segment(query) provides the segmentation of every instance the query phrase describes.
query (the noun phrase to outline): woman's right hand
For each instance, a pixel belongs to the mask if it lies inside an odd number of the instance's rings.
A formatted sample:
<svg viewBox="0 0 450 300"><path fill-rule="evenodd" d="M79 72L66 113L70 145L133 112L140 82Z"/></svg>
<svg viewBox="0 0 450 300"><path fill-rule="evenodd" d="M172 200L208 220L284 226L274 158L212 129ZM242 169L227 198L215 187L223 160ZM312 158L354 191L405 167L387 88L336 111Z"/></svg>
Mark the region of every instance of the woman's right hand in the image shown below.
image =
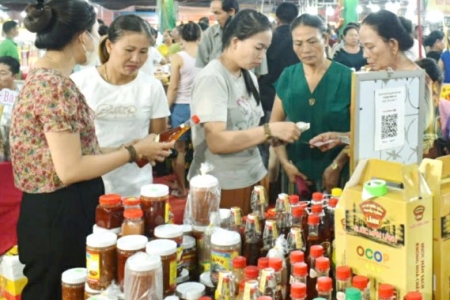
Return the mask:
<svg viewBox="0 0 450 300"><path fill-rule="evenodd" d="M296 142L300 137L301 133L300 129L299 129L295 123L291 122L271 122L273 123L269 123L269 126L272 136L281 140L285 142L292 143Z"/></svg>
<svg viewBox="0 0 450 300"><path fill-rule="evenodd" d="M282 165L282 166L289 180L289 182L293 183L296 181L296 177L300 177L304 179L306 182L307 178L307 177L299 171L297 167L291 162L288 162Z"/></svg>
<svg viewBox="0 0 450 300"><path fill-rule="evenodd" d="M156 142L155 139L158 136L155 134L150 134L137 142L134 146L138 155L138 156L142 156L146 158L151 162L157 161L162 162L166 157L170 156L171 152L170 149L174 147L175 141L167 143L165 142Z"/></svg>

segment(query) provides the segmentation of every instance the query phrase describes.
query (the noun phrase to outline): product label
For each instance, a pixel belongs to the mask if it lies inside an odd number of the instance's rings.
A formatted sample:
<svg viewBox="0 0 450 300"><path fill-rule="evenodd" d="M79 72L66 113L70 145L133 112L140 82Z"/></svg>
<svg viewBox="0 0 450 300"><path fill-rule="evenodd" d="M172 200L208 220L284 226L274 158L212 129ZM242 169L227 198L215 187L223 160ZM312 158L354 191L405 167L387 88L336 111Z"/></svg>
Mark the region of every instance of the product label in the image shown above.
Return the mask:
<svg viewBox="0 0 450 300"><path fill-rule="evenodd" d="M273 227L272 225L273 234L273 238L274 240L278 238L278 233L277 224L276 226L275 222L272 223Z"/></svg>
<svg viewBox="0 0 450 300"><path fill-rule="evenodd" d="M239 210L236 210L232 211L234 218L234 224L237 225L241 225L242 223L242 219L241 214Z"/></svg>
<svg viewBox="0 0 450 300"><path fill-rule="evenodd" d="M96 254L88 252L86 254L86 263L88 274L88 280L91 281L98 281L100 277L100 261L99 254Z"/></svg>
<svg viewBox="0 0 450 300"><path fill-rule="evenodd" d="M302 249L303 247L302 233L301 230L295 230L295 234L294 234L296 249Z"/></svg>
<svg viewBox="0 0 450 300"><path fill-rule="evenodd" d="M243 300L251 300L251 285L250 285L246 283L245 286L244 291Z"/></svg>
<svg viewBox="0 0 450 300"><path fill-rule="evenodd" d="M258 233L261 233L260 225L259 220L259 216L255 215L254 218L255 231Z"/></svg>
<svg viewBox="0 0 450 300"><path fill-rule="evenodd" d="M169 286L171 286L171 287L176 285L177 271L177 262L178 261L174 260L170 262L169 271L170 269L169 278Z"/></svg>
<svg viewBox="0 0 450 300"><path fill-rule="evenodd" d="M338 300L345 300L345 293L340 291L338 293L337 291L336 298Z"/></svg>
<svg viewBox="0 0 450 300"><path fill-rule="evenodd" d="M204 261L201 263L202 269L202 273L205 272L209 271L211 267L211 265L209 261Z"/></svg>
<svg viewBox="0 0 450 300"><path fill-rule="evenodd" d="M286 212L290 212L291 210L289 198L289 196L287 195L284 196L284 200L285 208Z"/></svg>
<svg viewBox="0 0 450 300"><path fill-rule="evenodd" d="M196 267L196 254L192 253L193 254L186 254L182 256L182 262L184 266L187 270L191 272L191 271L195 271Z"/></svg>
<svg viewBox="0 0 450 300"><path fill-rule="evenodd" d="M182 268L183 264L183 260L182 256L183 252L183 248L182 244L177 244L177 259L178 267L181 268Z"/></svg>
<svg viewBox="0 0 450 300"><path fill-rule="evenodd" d="M214 272L218 272L222 270L232 270L232 261L235 257L239 256L239 252L237 251L223 251L211 250L211 270L214 274Z"/></svg>
<svg viewBox="0 0 450 300"><path fill-rule="evenodd" d="M265 204L266 202L265 191L266 190L261 187L259 195L260 197L260 204Z"/></svg>
<svg viewBox="0 0 450 300"><path fill-rule="evenodd" d="M165 223L169 223L170 209L170 204L167 202L166 201L165 208Z"/></svg>
<svg viewBox="0 0 450 300"><path fill-rule="evenodd" d="M267 271L263 270L261 274L260 284L259 285L259 289L262 295L263 294L265 293L265 285L267 278Z"/></svg>

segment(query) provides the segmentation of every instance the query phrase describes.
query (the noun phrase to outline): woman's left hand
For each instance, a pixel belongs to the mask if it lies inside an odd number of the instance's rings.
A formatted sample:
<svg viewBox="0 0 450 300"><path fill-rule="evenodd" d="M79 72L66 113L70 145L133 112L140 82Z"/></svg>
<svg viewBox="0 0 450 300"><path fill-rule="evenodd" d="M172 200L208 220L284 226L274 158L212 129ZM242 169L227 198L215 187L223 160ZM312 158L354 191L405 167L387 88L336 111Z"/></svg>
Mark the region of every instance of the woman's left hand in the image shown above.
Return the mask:
<svg viewBox="0 0 450 300"><path fill-rule="evenodd" d="M330 193L332 189L339 186L339 181L341 172L340 168L338 168L334 169L330 166L325 169L325 170L322 177L322 187L329 193Z"/></svg>

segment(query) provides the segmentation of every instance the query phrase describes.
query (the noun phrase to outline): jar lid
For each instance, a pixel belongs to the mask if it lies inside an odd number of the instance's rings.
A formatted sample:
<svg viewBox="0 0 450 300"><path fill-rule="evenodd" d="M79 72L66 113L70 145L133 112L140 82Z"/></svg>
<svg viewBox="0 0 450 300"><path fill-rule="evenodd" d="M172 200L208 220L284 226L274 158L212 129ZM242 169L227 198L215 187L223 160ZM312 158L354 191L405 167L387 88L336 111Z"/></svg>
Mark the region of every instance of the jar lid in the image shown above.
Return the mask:
<svg viewBox="0 0 450 300"><path fill-rule="evenodd" d="M161 197L168 196L169 194L169 187L165 185L161 184L148 184L150 185L145 185L141 187L140 194L145 197Z"/></svg>
<svg viewBox="0 0 450 300"><path fill-rule="evenodd" d="M191 187L200 188L210 188L217 187L219 184L218 179L211 175L208 174L204 175L199 175L192 178L189 182L189 183Z"/></svg>
<svg viewBox="0 0 450 300"><path fill-rule="evenodd" d="M121 227L114 228L110 229L108 229L95 225L93 225L93 233L96 234L105 232L109 232L117 235L120 234L121 230Z"/></svg>
<svg viewBox="0 0 450 300"><path fill-rule="evenodd" d="M124 205L129 206L136 206L140 204L140 199L136 197L124 197L122 201Z"/></svg>
<svg viewBox="0 0 450 300"><path fill-rule="evenodd" d="M99 202L100 204L109 205L119 204L121 200L121 196L118 194L107 194L99 197Z"/></svg>
<svg viewBox="0 0 450 300"><path fill-rule="evenodd" d="M143 252L139 252L129 257L126 263L126 264L130 270L139 272L150 271L162 267L161 259L160 257L156 255L151 255Z"/></svg>
<svg viewBox="0 0 450 300"><path fill-rule="evenodd" d="M177 245L175 241L164 239L157 239L147 243L146 248L146 252L149 254L161 256L165 256L170 255L176 252L177 248Z"/></svg>
<svg viewBox="0 0 450 300"><path fill-rule="evenodd" d="M192 248L196 246L196 241L194 237L190 236L183 236L183 244L182 244L184 249L188 249Z"/></svg>
<svg viewBox="0 0 450 300"><path fill-rule="evenodd" d="M200 275L200 283L201 283L210 288L214 288L214 286L212 282L211 277L210 271L206 272L205 272Z"/></svg>
<svg viewBox="0 0 450 300"><path fill-rule="evenodd" d="M102 291L100 290L95 290L91 288L90 287L86 281L85 288L85 292L90 294L92 295L96 294L94 295L99 294L97 295L101 294Z"/></svg>
<svg viewBox="0 0 450 300"><path fill-rule="evenodd" d="M102 232L98 233L94 233L90 235L87 236L87 243L86 241L87 246L97 248L107 247L115 245L117 241L117 235L113 233L109 232Z"/></svg>
<svg viewBox="0 0 450 300"><path fill-rule="evenodd" d="M132 219L141 218L143 217L143 212L142 210L137 208L135 209L131 208L133 209L126 209L124 212L124 217L128 219Z"/></svg>
<svg viewBox="0 0 450 300"><path fill-rule="evenodd" d="M178 296L187 300L196 300L205 294L205 285L195 282L187 282L182 284L181 284L176 287L176 293Z"/></svg>
<svg viewBox="0 0 450 300"><path fill-rule="evenodd" d="M78 284L85 283L87 278L87 269L85 268L72 268L62 273L62 282L66 283L67 284Z"/></svg>
<svg viewBox="0 0 450 300"><path fill-rule="evenodd" d="M183 225L180 225L182 229L183 233L184 234L189 233L193 231L193 226L191 225L185 224L181 224Z"/></svg>
<svg viewBox="0 0 450 300"><path fill-rule="evenodd" d="M212 234L211 239L211 243L218 246L228 246L237 244L241 242L241 238L239 233L232 231L225 230L221 229L223 230L217 230Z"/></svg>
<svg viewBox="0 0 450 300"><path fill-rule="evenodd" d="M188 270L183 268L181 272L179 278L178 276L176 280L177 284L179 284L183 283L189 280L189 272Z"/></svg>
<svg viewBox="0 0 450 300"><path fill-rule="evenodd" d="M161 225L157 226L154 230L154 233L155 237L160 238L175 238L180 237L183 235L183 231L181 226L173 224L163 224L165 225Z"/></svg>
<svg viewBox="0 0 450 300"><path fill-rule="evenodd" d="M145 249L148 239L146 236L140 235L129 235L119 238L117 241L117 248L122 250L129 251L133 251L143 249Z"/></svg>

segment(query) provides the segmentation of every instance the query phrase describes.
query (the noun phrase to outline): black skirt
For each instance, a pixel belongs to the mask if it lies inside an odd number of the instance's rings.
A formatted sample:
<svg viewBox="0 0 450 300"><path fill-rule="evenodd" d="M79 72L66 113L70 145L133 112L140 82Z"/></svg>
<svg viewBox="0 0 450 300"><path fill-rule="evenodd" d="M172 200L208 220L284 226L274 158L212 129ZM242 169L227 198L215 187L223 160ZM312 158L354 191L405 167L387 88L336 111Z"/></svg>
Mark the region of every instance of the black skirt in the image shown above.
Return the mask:
<svg viewBox="0 0 450 300"><path fill-rule="evenodd" d="M102 178L97 178L92 180L74 184L60 190L50 193L33 194L23 193L21 206L17 229L18 238L19 260L25 265L24 274L29 280L22 293L22 300L52 300L61 299L61 275L67 269L86 266L86 254L85 247L87 235L91 234L95 220L95 211L100 196L105 193Z"/></svg>

